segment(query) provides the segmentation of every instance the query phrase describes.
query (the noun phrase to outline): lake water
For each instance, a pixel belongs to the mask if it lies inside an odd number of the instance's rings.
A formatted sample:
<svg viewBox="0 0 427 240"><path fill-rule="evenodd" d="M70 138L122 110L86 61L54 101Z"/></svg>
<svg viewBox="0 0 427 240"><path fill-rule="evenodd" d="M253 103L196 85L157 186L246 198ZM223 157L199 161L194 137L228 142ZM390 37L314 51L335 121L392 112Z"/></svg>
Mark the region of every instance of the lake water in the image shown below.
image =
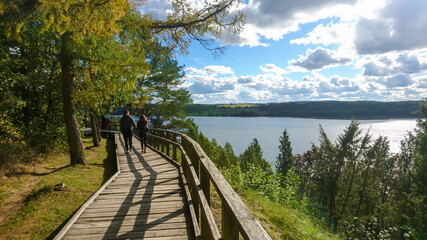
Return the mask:
<svg viewBox="0 0 427 240"><path fill-rule="evenodd" d="M350 124L351 120L312 119L308 118L266 117L191 117L198 126L200 131L211 140L213 137L222 147L227 141L232 145L236 155L238 155L244 151L252 141L256 137L263 151L263 156L270 162L274 162L278 153L279 139L285 129L287 129L293 151L293 154L301 153L305 152L311 148L311 143L318 145L319 129L319 125L322 125L330 140L334 143L340 133ZM392 152L396 153L400 151L400 142L408 132L413 130L416 126L416 119L388 119L386 120L360 120L360 127L366 132L369 128L371 134L376 138L379 136L386 136L390 142L390 147Z"/></svg>

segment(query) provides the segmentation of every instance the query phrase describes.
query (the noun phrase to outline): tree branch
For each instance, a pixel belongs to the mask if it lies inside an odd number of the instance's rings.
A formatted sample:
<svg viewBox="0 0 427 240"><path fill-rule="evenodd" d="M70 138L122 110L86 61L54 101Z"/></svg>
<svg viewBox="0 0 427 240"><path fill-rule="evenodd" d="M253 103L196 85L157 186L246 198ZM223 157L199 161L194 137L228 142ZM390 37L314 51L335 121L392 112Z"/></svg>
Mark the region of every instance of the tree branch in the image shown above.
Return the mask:
<svg viewBox="0 0 427 240"><path fill-rule="evenodd" d="M199 19L194 20L189 22L176 22L168 23L160 21L156 21L151 27L153 29L162 30L166 29L183 28L197 24L202 23L208 20L213 17L215 17L221 12L226 9L232 4L234 0L229 0L229 2L223 6L219 5L214 5L213 9L217 8L215 11Z"/></svg>

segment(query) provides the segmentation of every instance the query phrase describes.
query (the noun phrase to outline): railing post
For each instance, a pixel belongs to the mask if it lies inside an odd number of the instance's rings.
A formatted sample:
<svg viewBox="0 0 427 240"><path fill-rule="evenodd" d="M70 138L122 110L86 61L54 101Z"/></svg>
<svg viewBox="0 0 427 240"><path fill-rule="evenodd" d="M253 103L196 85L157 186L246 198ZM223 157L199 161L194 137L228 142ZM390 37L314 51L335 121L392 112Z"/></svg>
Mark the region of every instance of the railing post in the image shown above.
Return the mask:
<svg viewBox="0 0 427 240"><path fill-rule="evenodd" d="M170 156L170 143L168 142L166 142L166 154L169 158ZM166 139L170 140L169 139L169 132L166 132Z"/></svg>
<svg viewBox="0 0 427 240"><path fill-rule="evenodd" d="M159 150L160 148L160 141L157 137L156 139L156 149ZM159 131L156 130L156 136L159 136Z"/></svg>
<svg viewBox="0 0 427 240"><path fill-rule="evenodd" d="M230 211L231 211L224 200L222 200L222 218L221 222L222 226L222 239L225 240L238 240L239 238L239 233L238 226L230 215Z"/></svg>
<svg viewBox="0 0 427 240"><path fill-rule="evenodd" d="M161 133L162 140L161 141L161 152L164 153L165 153L164 150L165 141L163 140L165 133L163 130Z"/></svg>
<svg viewBox="0 0 427 240"><path fill-rule="evenodd" d="M172 157L176 162L177 160L177 149L176 145L173 145L173 157ZM173 133L172 136L172 141L177 142L176 139L176 133ZM182 164L182 161L181 162Z"/></svg>
<svg viewBox="0 0 427 240"><path fill-rule="evenodd" d="M210 180L208 174L205 170L204 168L200 168L200 180L201 186L203 190L204 194L209 205L209 207L211 203L210 200Z"/></svg>
<svg viewBox="0 0 427 240"><path fill-rule="evenodd" d="M153 137L150 137L150 134L153 132L149 131L148 134L148 136L147 141L148 145L152 146L153 144Z"/></svg>

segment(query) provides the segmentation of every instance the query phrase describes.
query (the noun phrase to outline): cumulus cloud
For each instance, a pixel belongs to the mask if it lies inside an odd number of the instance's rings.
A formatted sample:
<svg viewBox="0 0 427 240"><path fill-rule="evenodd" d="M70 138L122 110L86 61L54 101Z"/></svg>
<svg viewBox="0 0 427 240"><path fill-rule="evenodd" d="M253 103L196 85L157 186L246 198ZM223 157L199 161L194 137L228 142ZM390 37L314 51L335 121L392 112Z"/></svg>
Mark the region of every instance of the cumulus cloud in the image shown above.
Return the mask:
<svg viewBox="0 0 427 240"><path fill-rule="evenodd" d="M363 75L368 76L387 76L391 74L393 72L389 68L382 65L379 65L373 62L368 62L370 63L366 63L363 67Z"/></svg>
<svg viewBox="0 0 427 240"><path fill-rule="evenodd" d="M162 20L166 20L168 15L172 13L174 10L173 6L171 2L167 0L149 0L151 1L147 1L144 5L139 8L142 14L151 14L155 19Z"/></svg>
<svg viewBox="0 0 427 240"><path fill-rule="evenodd" d="M427 8L427 1L418 1L394 0L388 1L386 6L380 12L376 18L367 18L361 17L356 24L355 37L355 45L356 49L359 54L376 54L399 50L409 50L418 48L427 47L427 19L424 14Z"/></svg>
<svg viewBox="0 0 427 240"><path fill-rule="evenodd" d="M402 54L396 59L396 61L399 65L399 69L401 73L409 74L418 73L426 69L427 69L427 64L421 64L417 56L414 55Z"/></svg>
<svg viewBox="0 0 427 240"><path fill-rule="evenodd" d="M413 84L414 82L411 76L409 75L395 75L397 76L388 77L379 80L379 82L388 88L407 87Z"/></svg>
<svg viewBox="0 0 427 240"><path fill-rule="evenodd" d="M245 84L250 83L254 81L254 77L252 76L242 76L238 78L238 83L243 84Z"/></svg>
<svg viewBox="0 0 427 240"><path fill-rule="evenodd" d="M229 67L217 65L210 65L212 66L207 66L201 69L197 69L193 67L189 67L185 69L185 71L191 74L208 75L219 75L234 74L233 70Z"/></svg>
<svg viewBox="0 0 427 240"><path fill-rule="evenodd" d="M363 0L325 0L311 1L309 5L303 1L284 0L279 1L251 0L240 9L245 13L247 17L245 27L239 36L231 36L226 34L222 40L224 45L242 45L256 46L260 45L267 46L262 42L262 38L277 40L282 39L285 34L298 30L301 24L312 22L322 19L335 16L345 19L355 19L355 7L359 13L363 7L365 12L370 13L370 9L377 7L378 3L367 5L355 4L359 2L367 2Z"/></svg>
<svg viewBox="0 0 427 240"><path fill-rule="evenodd" d="M201 82L196 82L191 85L191 86L187 87L191 94L208 94L213 93L215 92L210 84Z"/></svg>
<svg viewBox="0 0 427 240"><path fill-rule="evenodd" d="M418 77L415 79L418 84L417 88L418 86L418 88L427 89L427 76L425 75L423 76ZM426 95L427 95L427 91L425 90L422 91L426 91L425 94Z"/></svg>
<svg viewBox="0 0 427 240"><path fill-rule="evenodd" d="M299 67L306 70L310 70L321 69L327 67L336 65L345 64L351 62L351 59L346 57L339 57L336 51L319 47L314 50L308 49L305 56L300 56L300 58L296 60L292 60L288 62L291 66Z"/></svg>
<svg viewBox="0 0 427 240"><path fill-rule="evenodd" d="M389 76L403 74L412 74L423 73L427 71L427 60L421 58L417 55L410 53L405 52L398 54L393 54L374 56L370 56L362 59L361 62L363 71L363 75L368 76Z"/></svg>
<svg viewBox="0 0 427 240"><path fill-rule="evenodd" d="M386 76L367 76L360 74L352 78L343 77L336 75L329 77L324 76L319 72L312 72L311 74L302 76L301 79L292 79L275 74L265 73L256 75L236 76L204 75L188 75L185 82L191 82L187 88L191 93L196 103L253 102L305 101L316 100L340 100L344 101L363 100L386 101L409 100L418 100L427 96L427 74L415 77L409 74L401 74ZM394 65L398 56L394 58L382 58L374 59L380 62L386 62L391 61Z"/></svg>
<svg viewBox="0 0 427 240"><path fill-rule="evenodd" d="M308 36L303 38L295 39L290 41L291 44L305 44L303 45L312 44L321 44L325 46L332 44L344 44L353 40L354 26L355 25L353 22L349 23L339 22L341 23L330 23L326 25L322 24L319 25L314 28L313 31L307 34Z"/></svg>
<svg viewBox="0 0 427 240"><path fill-rule="evenodd" d="M281 75L284 74L288 73L288 71L279 67L274 64L265 64L265 66L262 66L261 64L260 69L261 69L263 73L273 73Z"/></svg>

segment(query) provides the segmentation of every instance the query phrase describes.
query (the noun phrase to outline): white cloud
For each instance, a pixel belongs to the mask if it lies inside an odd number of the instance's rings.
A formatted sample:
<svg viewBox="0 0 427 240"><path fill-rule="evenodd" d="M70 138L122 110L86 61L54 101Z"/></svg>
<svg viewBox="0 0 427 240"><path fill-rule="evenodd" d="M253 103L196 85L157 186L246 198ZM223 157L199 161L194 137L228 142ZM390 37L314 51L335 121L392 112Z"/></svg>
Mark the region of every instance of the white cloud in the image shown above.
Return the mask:
<svg viewBox="0 0 427 240"><path fill-rule="evenodd" d="M171 2L167 0L149 0L151 1L147 1L144 5L142 5L139 9L143 15L144 14L150 13L153 17L153 18L161 20L166 20L168 15L172 13L174 10L173 6Z"/></svg>
<svg viewBox="0 0 427 240"><path fill-rule="evenodd" d="M188 89L192 94L208 94L216 92L215 90L214 92L213 86L208 83L198 82L196 82L189 86Z"/></svg>
<svg viewBox="0 0 427 240"><path fill-rule="evenodd" d="M312 44L319 44L327 46L331 44L344 44L352 41L354 37L353 32L354 34L354 23L348 23L342 22L340 23L330 23L326 25L321 24L316 27L313 31L307 34L308 36L303 38L295 39L290 41L291 44L305 44L303 45Z"/></svg>
<svg viewBox="0 0 427 240"><path fill-rule="evenodd" d="M396 75L391 77L381 78L380 77L379 82L388 88L407 87L413 84L415 82L411 79L413 78L409 75Z"/></svg>
<svg viewBox="0 0 427 240"><path fill-rule="evenodd" d="M231 37L227 35L221 39L224 45L234 45L265 46L266 44L262 42L262 37L269 39L278 40L282 39L285 34L299 30L301 24L313 22L322 19L335 17L347 22L355 21L359 17L372 17L377 15L378 9L384 6L386 0L378 0L374 1L368 0L320 0L307 2L307 1L284 0L278 1L253 0L239 9L246 13L247 18L246 25L240 35ZM314 33L307 38L314 38L320 37L316 41L327 43L341 41L333 36L334 32L350 34L343 30L351 27L344 24L336 24L338 25L324 26L324 28L330 28L329 36L326 34ZM348 39L352 36L344 36Z"/></svg>
<svg viewBox="0 0 427 240"><path fill-rule="evenodd" d="M197 69L193 67L189 67L184 70L187 72L202 75L221 75L234 74L233 70L229 67L217 65L209 65L211 66L207 66L201 69Z"/></svg>
<svg viewBox="0 0 427 240"><path fill-rule="evenodd" d="M252 83L254 81L254 77L252 76L240 76L242 77L238 78L238 82L239 84L243 84Z"/></svg>
<svg viewBox="0 0 427 240"><path fill-rule="evenodd" d="M389 68L383 65L377 65L377 64L373 62L368 62L370 63L366 63L363 67L364 68L363 72L363 75L368 76L387 76L391 74L392 72L393 71Z"/></svg>
<svg viewBox="0 0 427 240"><path fill-rule="evenodd" d="M417 49L418 48L427 47L427 18L425 13L427 8L427 1L422 0L418 1L396 0L388 1L386 6L380 12L376 18L367 18L361 17L358 21L356 25L355 46L359 54L375 54L393 51Z"/></svg>
<svg viewBox="0 0 427 240"><path fill-rule="evenodd" d="M417 88L423 89L424 92L425 90L425 94L423 95L427 95L427 90L424 89L427 89L427 75L422 75L424 76L420 76L413 79L418 83Z"/></svg>
<svg viewBox="0 0 427 240"><path fill-rule="evenodd" d="M300 56L300 58L296 60L295 59L288 62L291 66L295 66L302 69L306 70L310 70L321 69L327 67L338 65L342 65L351 62L351 58L339 56L336 51L319 47L314 50L308 49L305 56ZM293 69L296 70L298 69Z"/></svg>
<svg viewBox="0 0 427 240"><path fill-rule="evenodd" d="M401 74L386 76L366 76L359 74L352 78L347 78L336 75L329 77L324 76L319 72L312 72L309 74L301 77L301 79L290 79L277 74L265 73L256 75L236 76L228 76L222 77L218 75L187 75L186 81L192 83L187 85L196 103L219 103L230 102L234 103L255 102L307 101L314 100L332 100L351 101L362 100L385 101L418 100L427 97L427 73L416 77L408 74ZM383 63L391 62L394 66L398 66L396 60L400 55L371 59Z"/></svg>
<svg viewBox="0 0 427 240"><path fill-rule="evenodd" d="M284 74L288 73L288 71L279 67L274 64L265 64L265 66L262 66L261 64L260 69L261 69L263 73L273 73L281 75Z"/></svg>
<svg viewBox="0 0 427 240"><path fill-rule="evenodd" d="M358 64L363 70L363 75L368 76L390 76L402 74L414 74L423 73L427 72L427 59L424 58L423 55L416 52L404 52L400 53L392 53L377 55L372 55L361 59Z"/></svg>
<svg viewBox="0 0 427 240"><path fill-rule="evenodd" d="M399 57L397 57L396 61L399 65L399 68L400 72L407 74L419 73L425 70L427 70L427 63L421 63L418 58L417 56L404 53L404 54L399 55Z"/></svg>
<svg viewBox="0 0 427 240"><path fill-rule="evenodd" d="M259 64L260 74L237 76L231 67L216 65L199 68L189 67L185 69L187 74L183 86L189 89L195 102L252 102L301 101L327 99L338 100L378 100L382 101L401 100L418 100L427 96L427 20L424 13L427 8L427 0L350 0L327 0L303 1L285 0L281 1L265 0L251 0L239 8L247 14L247 23L244 30L238 36L224 33L221 45L269 46L262 41L268 39L278 40L284 38L285 34L299 30L303 24L320 20L332 22L318 25L305 36L290 41L291 44L308 45L322 45L323 47L314 46L304 54L288 62L289 66L268 60L269 63ZM155 17L164 19L172 8L168 0L151 0L146 3ZM360 70L359 74L344 78L339 76L325 77L322 69L347 64L347 69ZM188 0L193 4L202 6L203 0ZM335 50L327 49L331 44ZM304 46L293 46L298 49ZM302 75L298 71L307 72Z"/></svg>

